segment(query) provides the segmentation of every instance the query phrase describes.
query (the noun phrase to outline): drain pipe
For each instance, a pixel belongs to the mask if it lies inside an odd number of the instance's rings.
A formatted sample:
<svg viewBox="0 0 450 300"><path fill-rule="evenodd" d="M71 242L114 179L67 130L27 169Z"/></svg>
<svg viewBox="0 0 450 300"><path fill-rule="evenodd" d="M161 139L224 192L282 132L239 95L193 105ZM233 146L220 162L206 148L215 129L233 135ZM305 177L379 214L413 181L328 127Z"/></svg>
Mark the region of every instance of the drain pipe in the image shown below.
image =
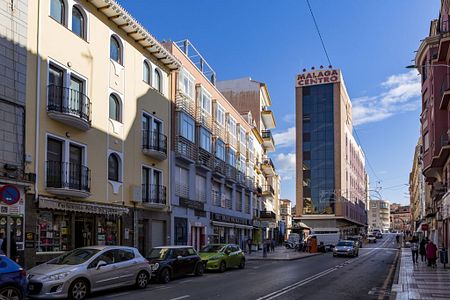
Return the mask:
<svg viewBox="0 0 450 300"><path fill-rule="evenodd" d="M36 46L37 44L36 55L37 59L36 60L37 64L36 73L36 113L35 136L35 184L34 182L35 188L35 201L39 200L38 199L38 189L39 167L39 136L40 124L39 120L40 110L40 97L41 87L40 89L41 84L40 79L41 75L40 72L41 68L40 51L40 10L41 2L42 1L38 0L38 4L37 29L37 39Z"/></svg>

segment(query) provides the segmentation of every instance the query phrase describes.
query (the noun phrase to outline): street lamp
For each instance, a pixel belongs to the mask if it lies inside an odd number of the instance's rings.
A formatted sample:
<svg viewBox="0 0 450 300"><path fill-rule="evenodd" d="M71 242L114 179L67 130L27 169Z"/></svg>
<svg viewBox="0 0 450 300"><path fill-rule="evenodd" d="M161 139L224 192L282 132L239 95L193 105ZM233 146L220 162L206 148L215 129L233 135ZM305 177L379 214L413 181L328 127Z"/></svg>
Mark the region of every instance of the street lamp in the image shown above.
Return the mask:
<svg viewBox="0 0 450 300"><path fill-rule="evenodd" d="M450 66L450 65L444 64L436 64L430 65L427 64L423 65L409 65L404 68L411 69L416 69L422 67L445 67L449 68Z"/></svg>

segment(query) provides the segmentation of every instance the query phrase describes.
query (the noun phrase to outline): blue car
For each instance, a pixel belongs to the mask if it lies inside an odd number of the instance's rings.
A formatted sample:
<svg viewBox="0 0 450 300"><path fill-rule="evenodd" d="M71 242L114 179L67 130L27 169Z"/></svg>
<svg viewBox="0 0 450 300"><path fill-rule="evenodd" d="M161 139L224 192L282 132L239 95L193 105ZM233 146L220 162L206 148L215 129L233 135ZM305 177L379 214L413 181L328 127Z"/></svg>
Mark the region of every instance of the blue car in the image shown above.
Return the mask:
<svg viewBox="0 0 450 300"><path fill-rule="evenodd" d="M27 288L27 282L28 284L26 273L24 269L16 263L4 255L0 255L0 299L17 300L22 300L26 296Z"/></svg>

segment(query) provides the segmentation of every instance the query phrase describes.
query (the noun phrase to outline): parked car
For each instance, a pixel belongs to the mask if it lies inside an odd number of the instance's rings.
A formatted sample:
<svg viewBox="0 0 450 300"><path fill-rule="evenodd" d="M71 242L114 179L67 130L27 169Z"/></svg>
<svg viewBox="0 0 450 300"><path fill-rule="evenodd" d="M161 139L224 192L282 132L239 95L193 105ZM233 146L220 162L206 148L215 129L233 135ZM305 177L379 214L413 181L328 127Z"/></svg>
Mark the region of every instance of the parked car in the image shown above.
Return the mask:
<svg viewBox="0 0 450 300"><path fill-rule="evenodd" d="M26 296L27 288L27 276L25 270L20 266L16 263L4 255L0 255L0 299L9 299L22 300Z"/></svg>
<svg viewBox="0 0 450 300"><path fill-rule="evenodd" d="M368 243L376 243L376 238L373 234L369 234L368 233L367 238Z"/></svg>
<svg viewBox="0 0 450 300"><path fill-rule="evenodd" d="M150 250L146 257L149 262L155 277L158 280L162 283L167 283L173 278L193 273L197 276L203 275L204 270L204 266L200 257L192 246L162 246L160 247L155 247Z"/></svg>
<svg viewBox="0 0 450 300"><path fill-rule="evenodd" d="M340 240L336 245L333 250L333 256L335 257L341 255L346 256L350 256L355 257L359 255L359 249L354 241L350 240Z"/></svg>
<svg viewBox="0 0 450 300"><path fill-rule="evenodd" d="M119 246L93 246L76 249L38 266L31 269L28 276L29 281L28 290L29 296L35 298L68 298L78 300L84 299L90 294L88 293L124 286L134 285L139 288L145 288L150 280L151 274L151 269L147 261L139 252L136 248Z"/></svg>
<svg viewBox="0 0 450 300"><path fill-rule="evenodd" d="M199 254L207 270L218 270L223 273L227 268L238 267L242 269L245 267L245 256L242 250L237 245L231 244L211 244L200 250Z"/></svg>

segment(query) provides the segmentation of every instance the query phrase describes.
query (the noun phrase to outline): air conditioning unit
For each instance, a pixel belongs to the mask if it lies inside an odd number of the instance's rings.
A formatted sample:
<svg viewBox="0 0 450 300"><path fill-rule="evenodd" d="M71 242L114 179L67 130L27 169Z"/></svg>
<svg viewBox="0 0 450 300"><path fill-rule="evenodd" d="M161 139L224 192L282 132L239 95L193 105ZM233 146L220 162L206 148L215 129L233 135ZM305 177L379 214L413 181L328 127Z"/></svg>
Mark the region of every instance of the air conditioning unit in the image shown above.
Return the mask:
<svg viewBox="0 0 450 300"><path fill-rule="evenodd" d="M134 185L132 186L131 187L131 201L137 203L142 203L142 187L138 185Z"/></svg>

